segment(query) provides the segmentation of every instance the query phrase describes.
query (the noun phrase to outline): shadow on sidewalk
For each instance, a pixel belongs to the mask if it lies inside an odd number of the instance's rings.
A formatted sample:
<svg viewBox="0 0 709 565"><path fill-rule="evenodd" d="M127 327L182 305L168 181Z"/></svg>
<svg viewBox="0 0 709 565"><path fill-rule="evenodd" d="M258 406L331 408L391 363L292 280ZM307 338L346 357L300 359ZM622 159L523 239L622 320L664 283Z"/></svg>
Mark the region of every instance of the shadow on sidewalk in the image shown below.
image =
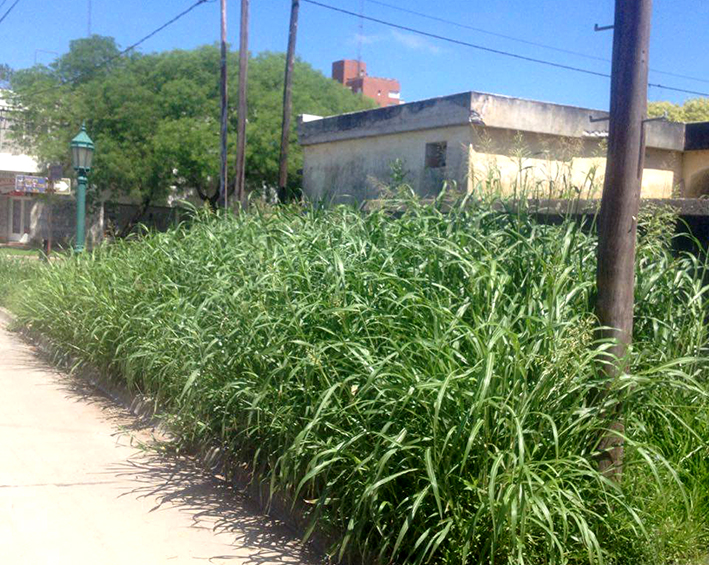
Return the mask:
<svg viewBox="0 0 709 565"><path fill-rule="evenodd" d="M287 526L260 513L256 505L226 482L199 470L190 459L143 453L109 470L111 474L135 482L138 486L120 496L133 496L157 501L151 511L158 511L167 504L191 515L194 527L210 529L217 533L234 535L232 543L237 549L233 555L209 558L213 560L237 559L241 562L255 565L296 563L309 564L324 563L323 558L300 544L292 531Z"/></svg>
<svg viewBox="0 0 709 565"><path fill-rule="evenodd" d="M134 486L118 496L149 500L154 505L150 511L157 512L165 508L175 508L191 517L193 527L212 530L216 533L233 535L234 554L202 557L206 563L217 563L234 560L240 563L255 565L273 565L292 564L315 565L326 563L326 558L307 545L301 544L297 536L287 525L264 514L257 505L224 479L200 468L192 457L174 454L170 436L156 427L154 418L136 416L93 384L80 376L57 368L36 348L25 344L13 352L9 364L18 369L48 372L54 377L45 385L60 388L70 401L95 406L101 410L103 418L113 426L117 443L134 447L137 451L126 460L106 469L102 474L130 481Z"/></svg>

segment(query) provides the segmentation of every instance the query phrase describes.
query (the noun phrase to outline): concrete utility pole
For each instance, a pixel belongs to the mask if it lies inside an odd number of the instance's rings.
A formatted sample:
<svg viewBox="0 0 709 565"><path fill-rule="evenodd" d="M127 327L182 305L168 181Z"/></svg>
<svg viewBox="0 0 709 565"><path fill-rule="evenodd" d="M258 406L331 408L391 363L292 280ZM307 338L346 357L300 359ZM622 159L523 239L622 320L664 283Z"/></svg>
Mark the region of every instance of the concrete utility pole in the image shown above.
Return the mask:
<svg viewBox="0 0 709 565"><path fill-rule="evenodd" d="M605 363L603 369L609 377L617 377L625 368L628 347L632 339L634 299L634 276L636 235L645 152L644 122L647 116L648 63L651 24L652 0L616 0L612 68L610 116L607 165L598 226L599 236L597 275L597 312L601 326L611 328L602 332L602 337L613 338L618 342L608 351L612 358ZM623 439L610 432L601 442L600 448L604 451L599 462L599 470L616 478L622 469L623 451ZM623 406L616 406L615 420L610 427L621 434L624 429L620 412Z"/></svg>
<svg viewBox="0 0 709 565"><path fill-rule="evenodd" d="M239 51L239 77L237 139L236 182L236 205L244 206L245 186L245 160L246 138L247 109L248 33L249 9L249 0L241 0L240 44Z"/></svg>
<svg viewBox="0 0 709 565"><path fill-rule="evenodd" d="M286 58L283 104L282 130L279 167L279 183L278 198L281 203L288 201L287 185L288 169L287 171L291 113L292 81L296 44L298 15L299 7L299 0L292 0L288 46Z"/></svg>
<svg viewBox="0 0 709 565"><path fill-rule="evenodd" d="M220 84L221 106L221 129L220 133L221 137L220 188L219 196L221 205L226 208L228 204L227 146L228 136L227 126L228 122L228 82L227 59L227 0L221 0L221 78Z"/></svg>

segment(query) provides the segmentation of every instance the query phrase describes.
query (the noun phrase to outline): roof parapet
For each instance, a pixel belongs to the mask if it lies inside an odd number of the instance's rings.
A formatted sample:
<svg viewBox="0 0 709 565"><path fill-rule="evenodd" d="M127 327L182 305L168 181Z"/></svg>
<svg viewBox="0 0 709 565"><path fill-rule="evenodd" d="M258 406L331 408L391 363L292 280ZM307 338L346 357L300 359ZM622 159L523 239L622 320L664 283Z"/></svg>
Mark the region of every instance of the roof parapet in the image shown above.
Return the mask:
<svg viewBox="0 0 709 565"><path fill-rule="evenodd" d="M298 128L300 144L308 145L421 130L472 124L495 128L574 138L601 138L607 136L607 121L590 119L608 117L607 112L590 109L472 91L393 106L327 117L313 122L302 121ZM685 148L685 123L652 122L647 124L647 147L682 152Z"/></svg>

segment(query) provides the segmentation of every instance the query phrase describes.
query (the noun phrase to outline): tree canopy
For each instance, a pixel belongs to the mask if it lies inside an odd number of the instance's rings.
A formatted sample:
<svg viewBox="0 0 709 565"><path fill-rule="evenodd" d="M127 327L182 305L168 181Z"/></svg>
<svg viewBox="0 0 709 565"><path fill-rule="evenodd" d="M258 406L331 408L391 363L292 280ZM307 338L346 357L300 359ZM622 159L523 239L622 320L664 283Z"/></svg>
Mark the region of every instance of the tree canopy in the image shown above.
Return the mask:
<svg viewBox="0 0 709 565"><path fill-rule="evenodd" d="M84 121L96 146L91 182L96 188L139 199L146 203L162 202L173 191L195 190L205 198L213 200L218 186L219 170L219 76L220 54L217 46L205 46L192 50L176 50L160 53L119 56L119 48L112 37L95 36L70 42L70 50L49 66L40 65L17 71L12 75L12 90L24 118L17 123L15 134L28 152L37 156L41 163L62 163L68 173L71 168L68 144ZM247 188L274 187L277 183L285 55L267 52L250 57L249 66L246 171ZM373 102L351 92L299 59L295 65L293 84L293 113L331 115L373 107ZM230 72L229 157L230 177L235 163L238 53L230 52L228 58ZM289 183L294 189L299 185L302 157L293 122L291 156L289 162Z"/></svg>
<svg viewBox="0 0 709 565"><path fill-rule="evenodd" d="M5 88L9 85L11 77L13 72L10 66L4 63L0 63L0 88Z"/></svg>
<svg viewBox="0 0 709 565"><path fill-rule="evenodd" d="M652 117L658 117L662 116L666 113L669 120L677 122L686 122L709 121L709 98L695 98L687 100L683 105L665 101L648 103L648 114Z"/></svg>

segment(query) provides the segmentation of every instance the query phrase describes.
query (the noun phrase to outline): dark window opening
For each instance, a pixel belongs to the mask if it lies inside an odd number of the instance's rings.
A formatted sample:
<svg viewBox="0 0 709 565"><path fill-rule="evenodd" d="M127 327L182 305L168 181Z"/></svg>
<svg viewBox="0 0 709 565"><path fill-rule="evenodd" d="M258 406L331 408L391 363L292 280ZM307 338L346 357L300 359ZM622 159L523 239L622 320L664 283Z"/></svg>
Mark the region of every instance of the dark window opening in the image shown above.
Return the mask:
<svg viewBox="0 0 709 565"><path fill-rule="evenodd" d="M425 162L425 168L442 168L446 166L446 162L447 142L426 143Z"/></svg>

